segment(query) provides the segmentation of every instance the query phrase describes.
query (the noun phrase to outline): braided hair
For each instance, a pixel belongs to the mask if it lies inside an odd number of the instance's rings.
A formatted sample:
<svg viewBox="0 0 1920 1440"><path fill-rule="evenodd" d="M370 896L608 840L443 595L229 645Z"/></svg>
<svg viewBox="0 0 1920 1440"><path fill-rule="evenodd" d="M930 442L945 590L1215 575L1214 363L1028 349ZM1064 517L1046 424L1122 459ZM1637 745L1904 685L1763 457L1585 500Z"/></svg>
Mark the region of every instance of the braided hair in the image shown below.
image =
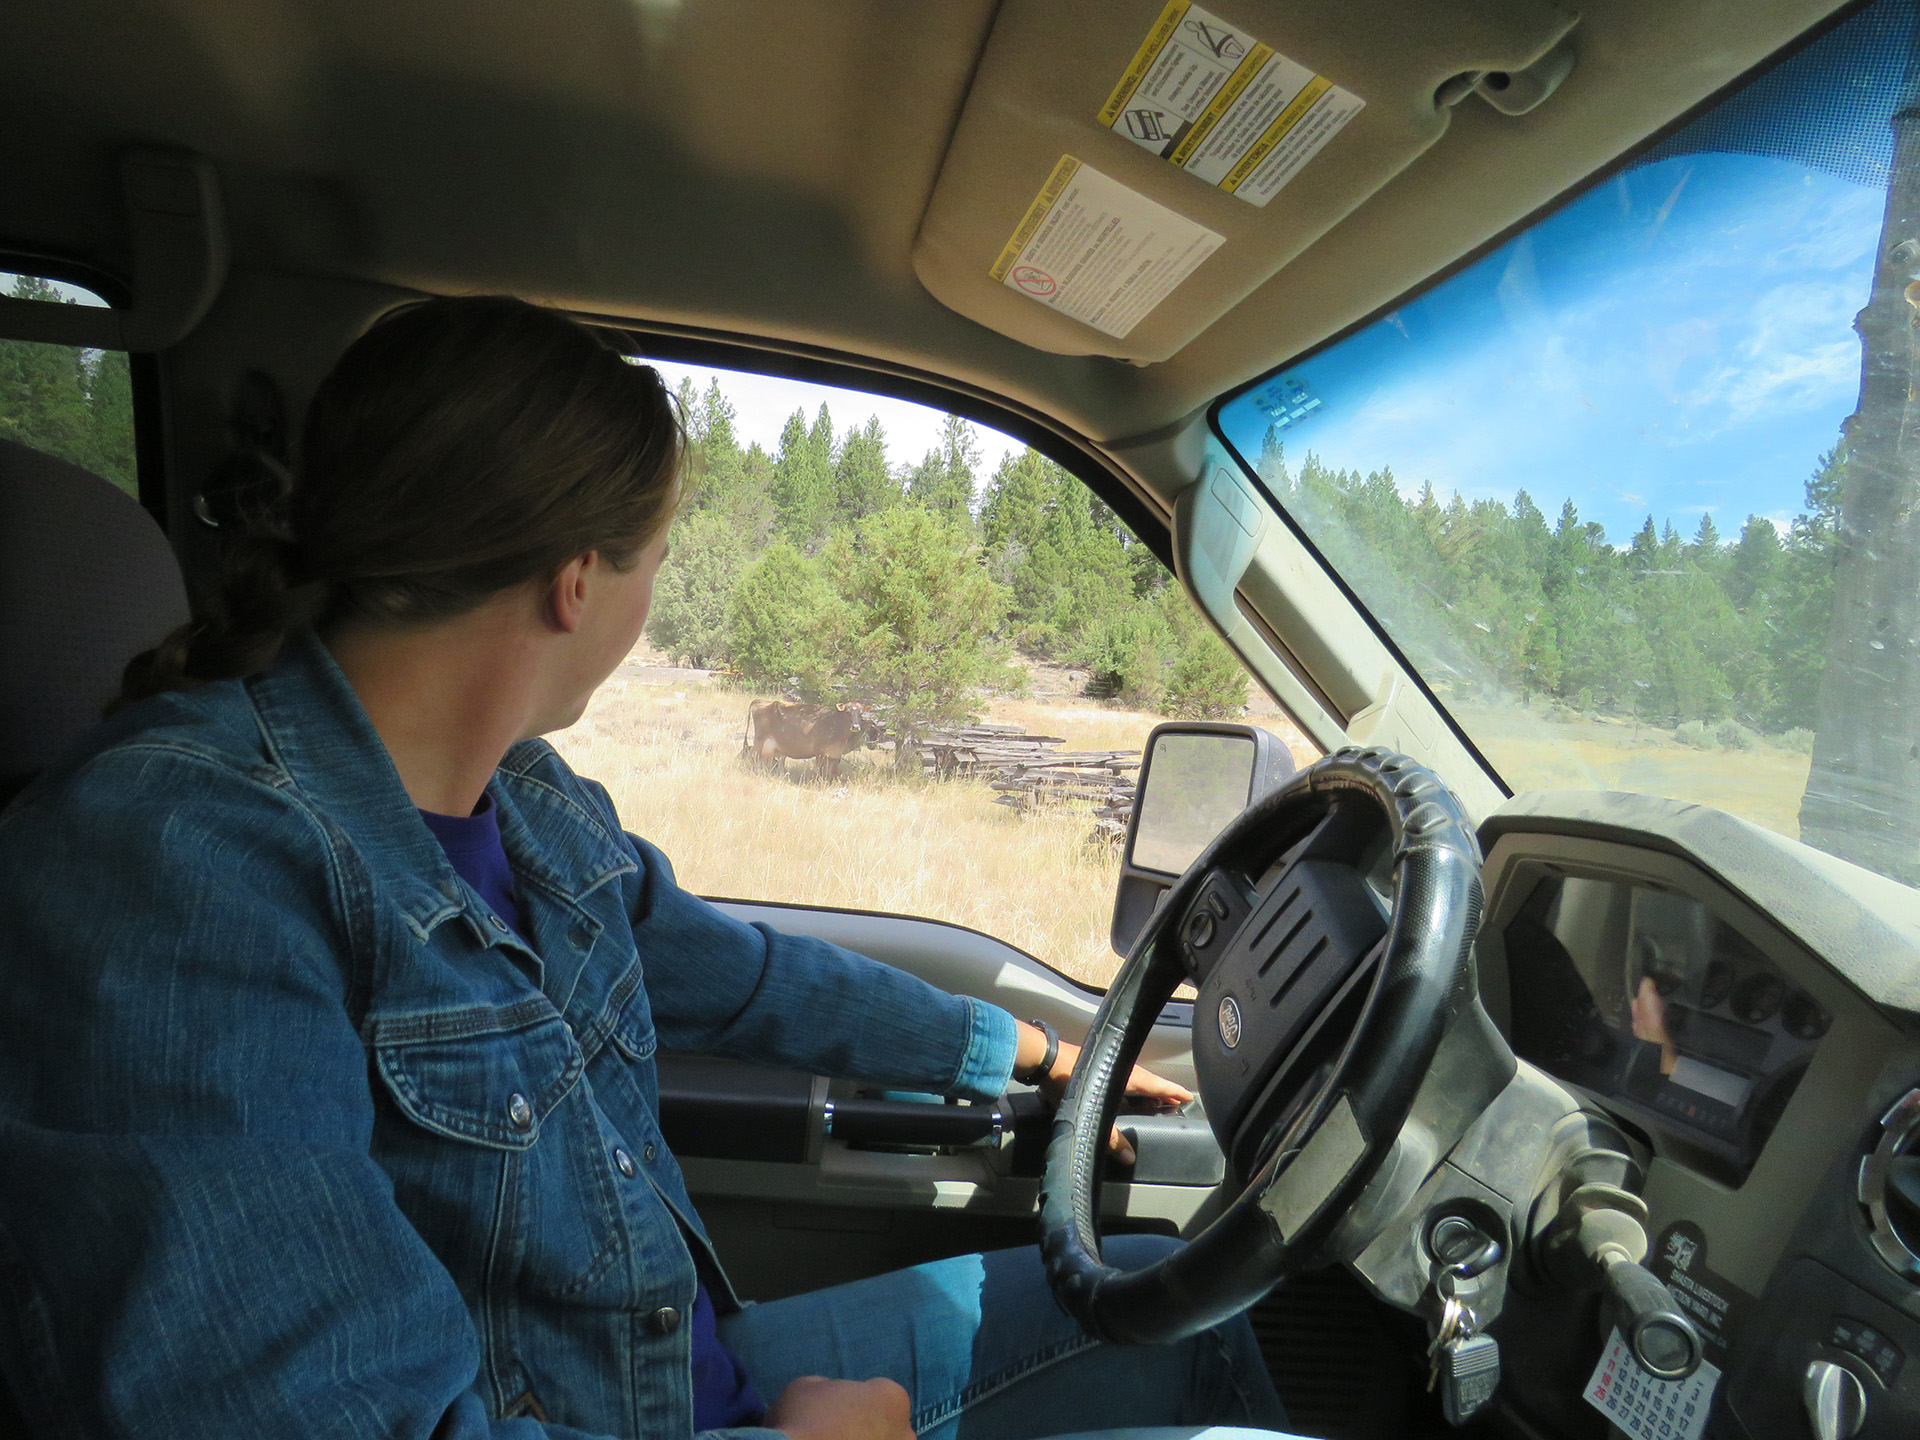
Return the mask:
<svg viewBox="0 0 1920 1440"><path fill-rule="evenodd" d="M657 371L631 363L570 317L510 297L432 299L389 313L349 347L313 395L290 474L263 460L241 531L224 550L217 584L197 608L195 619L128 664L118 705L163 692L256 674L273 665L296 632L354 623L405 625L453 618L507 589L549 576L575 557L596 550L617 568L627 568L670 517L684 445L681 419Z"/></svg>

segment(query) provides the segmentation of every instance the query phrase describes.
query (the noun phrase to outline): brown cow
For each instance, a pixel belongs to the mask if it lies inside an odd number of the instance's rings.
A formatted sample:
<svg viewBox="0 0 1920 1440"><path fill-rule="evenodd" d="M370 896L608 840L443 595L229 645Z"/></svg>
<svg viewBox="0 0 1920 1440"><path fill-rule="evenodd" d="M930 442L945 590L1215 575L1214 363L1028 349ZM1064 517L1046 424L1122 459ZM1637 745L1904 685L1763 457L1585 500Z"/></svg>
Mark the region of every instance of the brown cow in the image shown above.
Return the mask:
<svg viewBox="0 0 1920 1440"><path fill-rule="evenodd" d="M747 733L742 755L784 769L786 759L814 759L818 767L832 778L839 778L841 757L864 744L867 738L866 707L855 701L833 706L776 701L757 701L750 704Z"/></svg>

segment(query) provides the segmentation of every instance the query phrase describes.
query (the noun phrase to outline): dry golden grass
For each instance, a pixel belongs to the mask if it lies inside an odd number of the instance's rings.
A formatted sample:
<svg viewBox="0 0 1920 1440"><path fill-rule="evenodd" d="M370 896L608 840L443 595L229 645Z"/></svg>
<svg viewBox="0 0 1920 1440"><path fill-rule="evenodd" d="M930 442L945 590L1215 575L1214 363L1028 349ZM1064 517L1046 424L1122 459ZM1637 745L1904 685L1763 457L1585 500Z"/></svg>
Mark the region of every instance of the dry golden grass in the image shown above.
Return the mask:
<svg viewBox="0 0 1920 1440"><path fill-rule="evenodd" d="M990 932L1080 980L1104 985L1118 966L1107 939L1119 858L1113 849L1087 843L1092 827L1086 806L1062 807L1024 815L998 804L985 782L896 778L884 752L860 751L845 763L840 781L828 781L811 762L788 762L784 775L757 769L739 758L749 694L693 677L660 684L660 672L640 673L653 656L639 653L600 691L581 723L554 739L569 764L608 785L627 826L655 843L673 860L682 885L702 894L860 908L932 917ZM1712 805L1794 837L1808 757L1763 743L1746 752L1701 751L1680 745L1664 732L1605 721L1548 722L1539 716L1462 711L1463 722L1515 789L1575 786L1639 791ZM1071 750L1137 750L1160 717L1068 694L988 703L982 718L1064 738ZM1280 734L1303 765L1318 752L1262 694L1247 718Z"/></svg>
<svg viewBox="0 0 1920 1440"><path fill-rule="evenodd" d="M1551 722L1538 715L1461 708L1460 720L1515 791L1537 788L1596 788L1663 796L1715 807L1797 840L1798 810L1810 767L1810 756L1760 740L1747 751L1702 750L1678 744L1669 731L1603 719Z"/></svg>
<svg viewBox="0 0 1920 1440"><path fill-rule="evenodd" d="M739 756L750 695L708 683L662 685L619 674L603 688L580 723L554 740L570 765L607 785L628 828L654 842L672 859L681 884L702 894L832 905L929 916L986 931L1089 983L1106 984L1118 962L1106 941L1119 862L1114 851L1085 843L1092 827L1086 808L1047 810L1024 816L997 804L985 783L894 777L886 754L867 749L849 758L837 783L820 776L812 762L789 762L785 776L754 769ZM991 719L1066 738L1070 749L1137 748L1158 717L1102 708L1095 701L1057 707L1025 701L991 706Z"/></svg>

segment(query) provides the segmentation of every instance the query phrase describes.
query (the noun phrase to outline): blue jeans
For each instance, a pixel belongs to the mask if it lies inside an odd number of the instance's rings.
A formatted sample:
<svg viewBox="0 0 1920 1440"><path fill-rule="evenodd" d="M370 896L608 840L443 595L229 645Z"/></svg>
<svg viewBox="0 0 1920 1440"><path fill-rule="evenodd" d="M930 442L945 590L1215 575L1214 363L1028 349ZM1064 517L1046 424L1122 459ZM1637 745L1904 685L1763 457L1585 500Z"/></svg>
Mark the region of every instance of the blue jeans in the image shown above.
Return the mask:
<svg viewBox="0 0 1920 1440"><path fill-rule="evenodd" d="M793 1379L807 1374L846 1379L893 1378L909 1392L913 1427L921 1440L1014 1440L1145 1427L1182 1427L1189 1435L1213 1426L1272 1431L1284 1425L1284 1413L1247 1321L1240 1318L1177 1344L1149 1347L1116 1346L1091 1339L1053 1301L1037 1249L1016 1249L957 1257L786 1299L752 1305L720 1322L720 1335L738 1354L769 1403ZM1155 1236L1118 1236L1104 1245L1108 1262L1128 1270L1149 1264L1178 1242Z"/></svg>

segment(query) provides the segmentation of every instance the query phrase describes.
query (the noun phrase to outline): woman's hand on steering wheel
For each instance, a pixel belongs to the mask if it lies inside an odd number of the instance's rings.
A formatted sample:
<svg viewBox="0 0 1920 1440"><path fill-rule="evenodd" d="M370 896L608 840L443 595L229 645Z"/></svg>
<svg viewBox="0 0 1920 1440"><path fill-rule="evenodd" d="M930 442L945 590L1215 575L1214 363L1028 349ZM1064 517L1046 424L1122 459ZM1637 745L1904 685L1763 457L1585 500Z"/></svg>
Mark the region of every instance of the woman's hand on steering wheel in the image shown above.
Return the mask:
<svg viewBox="0 0 1920 1440"><path fill-rule="evenodd" d="M1125 1093L1128 1098L1152 1101L1158 1110L1170 1110L1191 1102L1196 1096L1189 1089L1142 1066L1135 1066L1131 1072ZM1052 1107L1057 1107L1066 1090L1080 1053L1080 1047L1062 1039L1051 1071L1036 1083L1036 1088ZM1038 1064L1048 1041L1038 1027L1019 1021L1020 1031L1016 1070ZM1123 1164L1132 1165L1137 1157L1132 1146L1116 1124L1109 1134L1109 1149Z"/></svg>

